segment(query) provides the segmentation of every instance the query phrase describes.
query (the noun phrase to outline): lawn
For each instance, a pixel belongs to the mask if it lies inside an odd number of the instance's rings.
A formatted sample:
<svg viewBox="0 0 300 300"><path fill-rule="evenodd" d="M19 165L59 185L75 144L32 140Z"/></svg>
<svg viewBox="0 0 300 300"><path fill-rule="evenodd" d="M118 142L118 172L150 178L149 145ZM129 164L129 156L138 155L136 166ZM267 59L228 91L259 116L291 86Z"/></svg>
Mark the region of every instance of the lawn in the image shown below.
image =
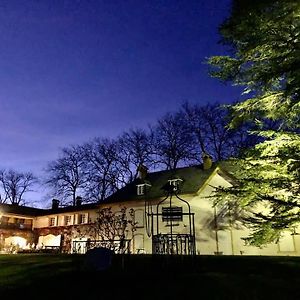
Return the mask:
<svg viewBox="0 0 300 300"><path fill-rule="evenodd" d="M174 257L141 255L137 256L114 256L111 267L104 271L95 271L87 262L85 256L40 254L20 254L18 255L0 255L0 295L14 299L23 295L27 299L59 299L63 298L76 299L133 299L175 299L196 297L202 299L298 299L300 295L300 258L296 257L205 256L191 257Z"/></svg>

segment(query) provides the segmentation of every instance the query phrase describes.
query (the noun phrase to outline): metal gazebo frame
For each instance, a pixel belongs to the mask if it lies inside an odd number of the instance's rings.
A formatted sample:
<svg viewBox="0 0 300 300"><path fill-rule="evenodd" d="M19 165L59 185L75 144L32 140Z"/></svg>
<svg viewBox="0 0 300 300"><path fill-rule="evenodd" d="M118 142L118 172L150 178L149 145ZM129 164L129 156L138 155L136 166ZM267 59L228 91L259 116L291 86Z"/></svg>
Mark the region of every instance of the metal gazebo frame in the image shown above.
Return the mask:
<svg viewBox="0 0 300 300"><path fill-rule="evenodd" d="M164 187L167 193L166 197L156 204L156 208L154 211L152 204L147 199L145 203L146 230L149 237L152 237L152 254L187 255L196 255L195 234L194 213L192 213L189 203L178 195L180 179L169 180L169 182ZM183 218L188 218L187 233L176 233L175 230L178 225L178 221L183 223ZM183 203L183 207L180 207L173 205L174 200L179 203ZM168 232L162 232L165 231L167 226ZM182 210L184 206L186 210ZM162 205L167 204L167 207Z"/></svg>

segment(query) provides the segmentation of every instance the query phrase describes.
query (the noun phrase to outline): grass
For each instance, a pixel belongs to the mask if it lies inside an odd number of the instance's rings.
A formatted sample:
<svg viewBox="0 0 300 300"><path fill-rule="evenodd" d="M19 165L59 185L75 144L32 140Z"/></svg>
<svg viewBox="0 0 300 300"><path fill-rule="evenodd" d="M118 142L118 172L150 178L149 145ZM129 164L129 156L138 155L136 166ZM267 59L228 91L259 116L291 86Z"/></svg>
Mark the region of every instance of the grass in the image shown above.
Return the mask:
<svg viewBox="0 0 300 300"><path fill-rule="evenodd" d="M29 299L59 299L67 297L71 299L85 299L89 298L104 299L166 299L174 298L186 300L193 297L207 299L296 299L300 297L300 257L274 257L218 256L176 257L142 255L136 256L114 256L111 267L104 271L97 271L87 264L86 256L60 255L37 255L21 254L19 255L0 255L0 295L15 299L21 293Z"/></svg>

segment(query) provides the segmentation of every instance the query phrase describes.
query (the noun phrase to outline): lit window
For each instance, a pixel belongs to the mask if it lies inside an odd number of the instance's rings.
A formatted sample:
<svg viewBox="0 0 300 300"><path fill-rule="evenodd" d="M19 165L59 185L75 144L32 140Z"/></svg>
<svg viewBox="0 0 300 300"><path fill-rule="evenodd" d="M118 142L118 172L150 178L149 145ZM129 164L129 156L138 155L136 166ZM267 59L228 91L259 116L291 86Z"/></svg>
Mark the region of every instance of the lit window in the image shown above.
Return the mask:
<svg viewBox="0 0 300 300"><path fill-rule="evenodd" d="M56 224L55 225L56 221L56 218L55 217L51 217L50 219L49 217L49 226L55 226Z"/></svg>

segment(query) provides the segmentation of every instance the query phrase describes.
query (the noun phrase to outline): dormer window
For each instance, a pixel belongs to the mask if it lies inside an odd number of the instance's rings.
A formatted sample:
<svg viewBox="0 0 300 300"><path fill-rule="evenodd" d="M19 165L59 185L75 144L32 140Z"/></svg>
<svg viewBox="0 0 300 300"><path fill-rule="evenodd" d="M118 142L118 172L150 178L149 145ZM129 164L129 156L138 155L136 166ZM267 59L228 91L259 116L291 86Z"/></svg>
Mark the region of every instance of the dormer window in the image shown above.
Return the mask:
<svg viewBox="0 0 300 300"><path fill-rule="evenodd" d="M142 185L137 185L137 195L144 195L145 193L145 187L146 189L145 184L140 184Z"/></svg>
<svg viewBox="0 0 300 300"><path fill-rule="evenodd" d="M148 184L144 184L146 183L137 185L137 195L145 195L146 191L146 187L149 186L149 187L152 185Z"/></svg>
<svg viewBox="0 0 300 300"><path fill-rule="evenodd" d="M183 180L179 178L174 179L168 180L169 185L173 188L173 191L177 191L179 187L180 184Z"/></svg>

